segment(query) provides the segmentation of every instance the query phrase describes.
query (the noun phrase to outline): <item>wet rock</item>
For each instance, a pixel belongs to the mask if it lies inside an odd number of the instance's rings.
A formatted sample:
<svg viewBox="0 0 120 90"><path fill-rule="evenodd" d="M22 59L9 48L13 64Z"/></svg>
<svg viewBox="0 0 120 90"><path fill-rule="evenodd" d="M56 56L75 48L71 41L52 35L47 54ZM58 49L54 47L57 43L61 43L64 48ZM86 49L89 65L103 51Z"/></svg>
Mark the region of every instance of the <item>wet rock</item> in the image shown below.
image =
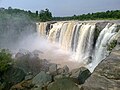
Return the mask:
<svg viewBox="0 0 120 90"><path fill-rule="evenodd" d="M79 84L83 84L87 78L91 75L90 71L86 68L84 67L80 67L82 68L73 69L71 72L70 78L75 82Z"/></svg>
<svg viewBox="0 0 120 90"><path fill-rule="evenodd" d="M117 40L117 45L119 45L120 47L120 36Z"/></svg>
<svg viewBox="0 0 120 90"><path fill-rule="evenodd" d="M100 33L105 27L109 22L107 21L103 21L105 22L98 22L97 21L95 30L94 35L94 42L93 46L95 46L97 39ZM112 25L112 24L113 23L109 24Z"/></svg>
<svg viewBox="0 0 120 90"><path fill-rule="evenodd" d="M100 31L105 28L105 27L108 23L108 21L106 22L97 22L96 25L97 29Z"/></svg>
<svg viewBox="0 0 120 90"><path fill-rule="evenodd" d="M115 48L113 49L116 50L120 50L120 35L117 40L117 44Z"/></svg>

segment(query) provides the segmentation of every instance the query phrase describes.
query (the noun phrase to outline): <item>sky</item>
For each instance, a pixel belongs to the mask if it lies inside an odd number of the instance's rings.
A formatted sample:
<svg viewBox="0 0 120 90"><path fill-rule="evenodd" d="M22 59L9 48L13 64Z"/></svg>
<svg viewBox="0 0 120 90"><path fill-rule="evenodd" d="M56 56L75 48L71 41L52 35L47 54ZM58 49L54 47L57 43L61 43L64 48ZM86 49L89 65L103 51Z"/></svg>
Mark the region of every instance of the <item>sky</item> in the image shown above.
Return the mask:
<svg viewBox="0 0 120 90"><path fill-rule="evenodd" d="M10 6L13 8L17 8L26 10L30 10L35 12L36 10L41 11L39 10L43 10L47 8L52 12L53 16L70 16L84 14L88 13L97 12L111 10L120 10L120 0L0 0L0 7L8 8Z"/></svg>

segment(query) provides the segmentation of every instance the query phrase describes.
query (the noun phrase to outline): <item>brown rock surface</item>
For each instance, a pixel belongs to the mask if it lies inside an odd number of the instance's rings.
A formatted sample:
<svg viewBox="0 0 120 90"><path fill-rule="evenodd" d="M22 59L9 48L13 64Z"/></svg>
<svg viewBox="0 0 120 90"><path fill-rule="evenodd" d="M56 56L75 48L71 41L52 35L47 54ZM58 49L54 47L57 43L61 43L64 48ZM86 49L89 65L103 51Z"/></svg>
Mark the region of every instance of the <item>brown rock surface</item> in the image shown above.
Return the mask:
<svg viewBox="0 0 120 90"><path fill-rule="evenodd" d="M108 57L99 64L96 68L93 73L85 82L82 86L80 90L120 90L120 50L115 50L117 51L112 51L112 53L108 56L110 57Z"/></svg>

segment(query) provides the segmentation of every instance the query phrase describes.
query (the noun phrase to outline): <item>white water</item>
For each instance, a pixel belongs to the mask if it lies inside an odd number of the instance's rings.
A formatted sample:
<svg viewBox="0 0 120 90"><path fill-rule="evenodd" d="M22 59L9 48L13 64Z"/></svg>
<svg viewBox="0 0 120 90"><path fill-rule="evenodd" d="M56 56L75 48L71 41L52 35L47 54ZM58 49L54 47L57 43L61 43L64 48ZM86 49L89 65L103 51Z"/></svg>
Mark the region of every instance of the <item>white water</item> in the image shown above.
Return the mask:
<svg viewBox="0 0 120 90"><path fill-rule="evenodd" d="M45 36L46 34L46 29L47 23L37 23L37 29L38 33L42 36Z"/></svg>
<svg viewBox="0 0 120 90"><path fill-rule="evenodd" d="M96 66L104 59L107 57L105 56L108 56L109 51L108 53L107 49L108 43L109 41L110 43L112 36L116 34L116 32L115 32L117 28L117 26L118 25L114 24L113 25L109 27L110 24L108 23L107 25L101 32L96 43L95 50L94 54L93 55L92 65L90 69L92 72Z"/></svg>
<svg viewBox="0 0 120 90"><path fill-rule="evenodd" d="M79 38L77 47L76 51L75 60L79 61L77 62L82 62L86 64L87 63L87 59L90 57L90 53L93 48L93 44L92 46L93 42L93 34L95 29L95 25L85 24L86 25L82 25L80 29L79 36Z"/></svg>
<svg viewBox="0 0 120 90"><path fill-rule="evenodd" d="M93 47L96 23L84 23L76 22L70 21L72 22L58 22L54 24L53 23L53 27L50 31L48 36L48 40L52 43L54 44L58 44L60 48L64 50L65 52L69 52L72 53L71 57L73 58L72 61L75 62L83 64L90 69L91 73L97 65L108 55L107 47L109 42L113 40L111 38L116 35L117 32L115 32L117 28L117 25L115 24L112 25L108 23L105 28L101 31L99 35L96 44L95 42L95 47ZM39 32L42 36L46 34L44 33L47 31L44 31L46 27L46 22L45 24L41 23L39 24L41 25L37 24L39 28L38 29ZM41 30L42 29L44 30Z"/></svg>

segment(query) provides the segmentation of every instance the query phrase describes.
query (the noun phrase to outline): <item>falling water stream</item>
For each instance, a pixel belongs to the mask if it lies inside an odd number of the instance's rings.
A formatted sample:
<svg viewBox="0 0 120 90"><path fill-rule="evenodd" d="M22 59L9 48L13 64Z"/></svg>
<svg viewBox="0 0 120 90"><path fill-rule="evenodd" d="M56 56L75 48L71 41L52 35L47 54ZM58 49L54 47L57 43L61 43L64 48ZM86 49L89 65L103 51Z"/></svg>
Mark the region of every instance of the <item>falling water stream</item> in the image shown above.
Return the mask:
<svg viewBox="0 0 120 90"><path fill-rule="evenodd" d="M72 54L73 62L82 63L92 72L94 69L109 53L107 50L108 42L110 42L114 39L110 39L117 34L116 29L117 31L117 24L113 24L109 23L101 30L98 37L97 37L95 45L94 44L94 37L96 33L95 34L96 27L96 23L94 22L89 23L85 22L78 22L70 21L68 22L59 22L52 24L52 28L50 30L48 35L46 35L46 29L47 23L38 23L37 26L38 33L42 36L47 36L47 38L50 42L54 44L57 43L61 49L67 52L71 52Z"/></svg>

